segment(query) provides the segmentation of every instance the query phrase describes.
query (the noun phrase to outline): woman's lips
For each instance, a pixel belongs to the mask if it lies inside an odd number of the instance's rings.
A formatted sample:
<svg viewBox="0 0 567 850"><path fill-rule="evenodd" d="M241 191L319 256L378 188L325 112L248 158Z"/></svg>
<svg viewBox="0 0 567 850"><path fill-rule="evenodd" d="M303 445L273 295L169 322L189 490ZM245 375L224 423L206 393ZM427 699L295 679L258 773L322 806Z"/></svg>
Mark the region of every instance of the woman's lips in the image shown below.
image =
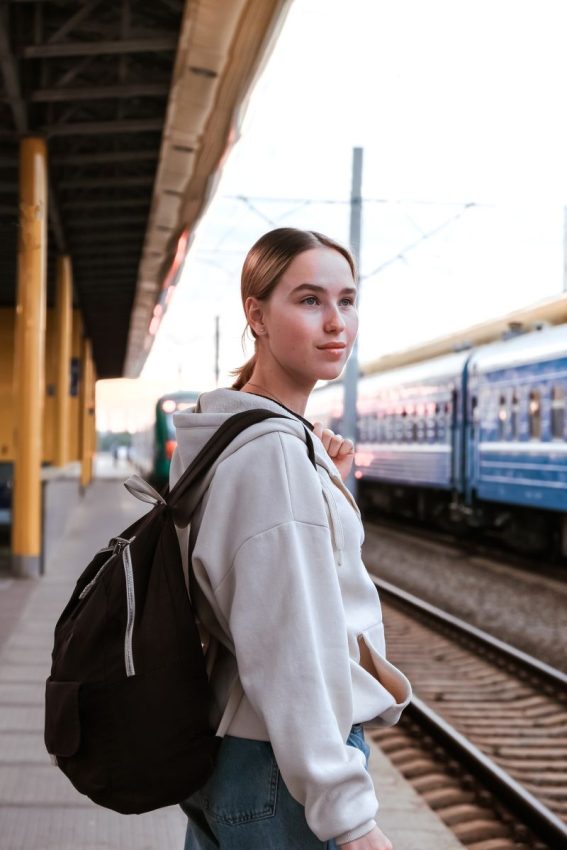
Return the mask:
<svg viewBox="0 0 567 850"><path fill-rule="evenodd" d="M327 345L318 347L320 350L330 356L336 357L337 358L341 357L345 350L346 346L343 344L337 344L335 345Z"/></svg>

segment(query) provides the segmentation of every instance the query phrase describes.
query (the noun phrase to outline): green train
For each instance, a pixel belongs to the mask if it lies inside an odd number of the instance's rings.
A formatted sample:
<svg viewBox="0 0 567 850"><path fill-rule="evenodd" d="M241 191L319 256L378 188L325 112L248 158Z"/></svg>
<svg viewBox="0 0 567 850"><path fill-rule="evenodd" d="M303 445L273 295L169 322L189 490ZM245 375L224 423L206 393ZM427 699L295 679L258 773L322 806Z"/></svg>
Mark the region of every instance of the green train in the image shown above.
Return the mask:
<svg viewBox="0 0 567 850"><path fill-rule="evenodd" d="M132 460L142 473L156 489L161 490L168 483L171 458L176 446L176 436L173 421L174 414L194 406L200 393L196 391L180 391L165 395L157 400L155 408L155 421L153 427L144 432L140 432L133 437Z"/></svg>

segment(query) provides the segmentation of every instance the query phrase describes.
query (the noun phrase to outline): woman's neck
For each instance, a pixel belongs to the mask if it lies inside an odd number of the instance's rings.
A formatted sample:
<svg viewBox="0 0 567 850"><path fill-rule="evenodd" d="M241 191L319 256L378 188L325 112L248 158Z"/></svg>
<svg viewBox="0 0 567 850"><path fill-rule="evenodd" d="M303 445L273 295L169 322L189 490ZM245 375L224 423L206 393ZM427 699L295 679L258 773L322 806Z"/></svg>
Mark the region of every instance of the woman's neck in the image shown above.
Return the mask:
<svg viewBox="0 0 567 850"><path fill-rule="evenodd" d="M297 387L291 387L283 381L277 381L274 379L254 372L249 381L244 384L241 390L264 396L272 399L288 408L292 411L302 416L304 415L308 400L313 387L304 390Z"/></svg>

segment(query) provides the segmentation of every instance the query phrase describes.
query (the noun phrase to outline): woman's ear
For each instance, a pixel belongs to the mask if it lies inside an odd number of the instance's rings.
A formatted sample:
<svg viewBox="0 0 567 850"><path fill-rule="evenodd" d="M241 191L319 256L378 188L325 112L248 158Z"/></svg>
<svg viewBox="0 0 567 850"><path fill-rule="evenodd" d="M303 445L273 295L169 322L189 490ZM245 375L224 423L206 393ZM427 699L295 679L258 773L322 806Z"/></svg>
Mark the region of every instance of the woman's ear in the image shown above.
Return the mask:
<svg viewBox="0 0 567 850"><path fill-rule="evenodd" d="M244 309L248 324L255 335L259 336L263 335L266 331L264 323L264 313L262 303L256 298L250 295L245 302Z"/></svg>

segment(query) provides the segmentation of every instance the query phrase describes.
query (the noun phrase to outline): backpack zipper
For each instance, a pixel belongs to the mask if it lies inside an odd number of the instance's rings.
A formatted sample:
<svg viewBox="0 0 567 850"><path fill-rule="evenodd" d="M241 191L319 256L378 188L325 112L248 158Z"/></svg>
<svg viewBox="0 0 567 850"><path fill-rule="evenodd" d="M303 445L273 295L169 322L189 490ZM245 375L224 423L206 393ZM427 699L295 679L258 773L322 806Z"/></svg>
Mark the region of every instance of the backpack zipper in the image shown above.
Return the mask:
<svg viewBox="0 0 567 850"><path fill-rule="evenodd" d="M130 541L121 539L117 539L122 545L122 558L124 567L126 590L127 614L127 620L125 636L124 651L126 676L130 677L135 675L132 641L135 618L135 593L133 569L130 551Z"/></svg>
<svg viewBox="0 0 567 850"><path fill-rule="evenodd" d="M125 576L127 611L127 619L124 646L125 667L127 677L135 676L135 670L132 643L135 618L135 591L132 561L129 548L135 536L129 539L117 537L111 539L106 550L111 552L110 556L101 566L92 580L84 587L79 596L80 601L91 591L106 567L116 554L121 554L124 568Z"/></svg>
<svg viewBox="0 0 567 850"><path fill-rule="evenodd" d="M104 562L97 572L94 577L83 589L79 595L79 600L82 600L91 590L94 586L98 580L103 571L112 559L115 553L115 548L110 546L99 550L99 554L106 551L111 553L107 560Z"/></svg>

